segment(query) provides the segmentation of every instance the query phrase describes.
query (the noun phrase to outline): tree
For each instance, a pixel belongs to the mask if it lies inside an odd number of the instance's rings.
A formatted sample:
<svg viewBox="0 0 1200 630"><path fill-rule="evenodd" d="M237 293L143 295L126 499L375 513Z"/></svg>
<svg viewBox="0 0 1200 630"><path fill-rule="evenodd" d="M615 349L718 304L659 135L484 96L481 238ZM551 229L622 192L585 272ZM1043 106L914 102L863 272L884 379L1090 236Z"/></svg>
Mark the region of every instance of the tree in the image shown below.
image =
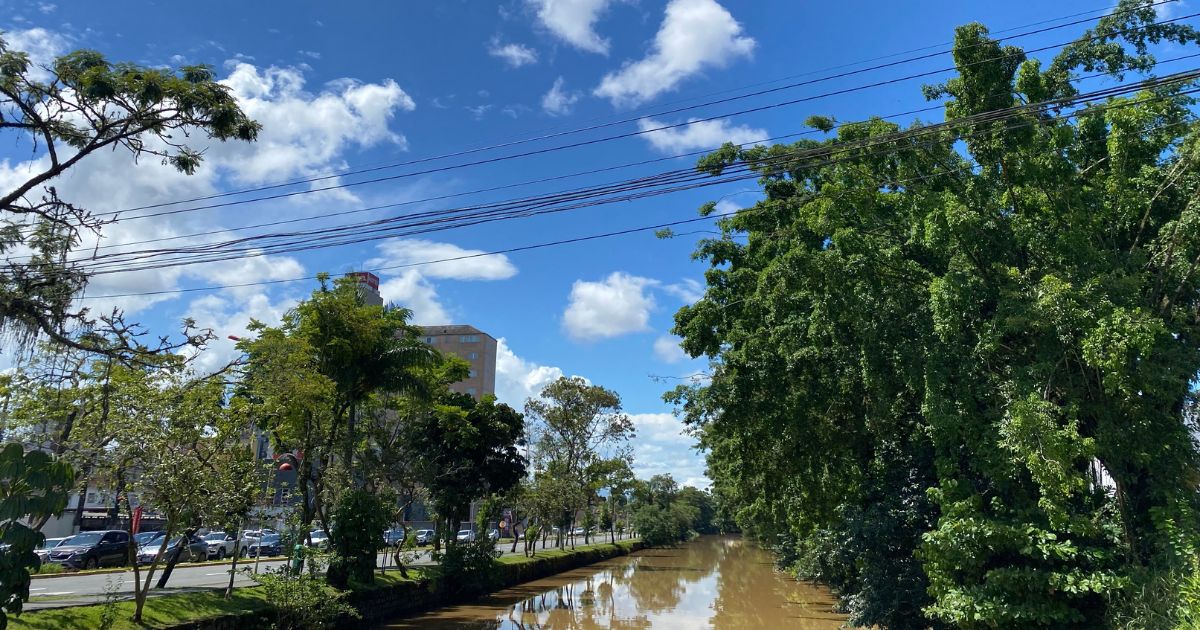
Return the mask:
<svg viewBox="0 0 1200 630"><path fill-rule="evenodd" d="M219 141L256 139L260 126L243 114L228 87L217 82L210 67L196 65L174 70L148 68L128 63L110 63L98 52L82 49L57 58L45 70L50 79L41 81L26 52L11 50L0 38L0 130L11 130L19 134L15 141L28 147L40 157L28 178L0 194L0 252L19 250L25 255L5 257L0 283L0 329L26 342L42 334L63 345L135 358L152 349L139 343L134 329L123 322L119 313L103 315L98 322L84 310L72 311L72 297L87 284L87 272L68 256L84 232L100 233L103 226L116 220L96 216L74 202L60 198L51 182L87 157L100 151L125 150L133 159L158 158L182 172L192 174L201 163L203 150L180 139L197 136ZM99 343L91 334L77 335L75 327L87 331L98 325L117 343ZM205 336L188 333L185 343L199 343ZM171 349L165 342L158 350Z"/></svg>
<svg viewBox="0 0 1200 630"><path fill-rule="evenodd" d="M534 421L537 458L545 469L555 466L574 483L586 503L574 506L573 511L583 508L590 509L590 501L594 495L596 481L607 467L595 465L608 456L625 457L624 444L636 434L631 420L622 411L620 397L614 392L576 377L562 377L544 387L538 398L531 398L526 401L525 412Z"/></svg>
<svg viewBox="0 0 1200 630"><path fill-rule="evenodd" d="M894 628L959 627L1103 627L1111 598L1181 570L1181 559L1196 554L1198 456L1187 409L1195 403L1194 378L1200 370L1200 243L1196 130L1182 84L1164 84L1136 94L1083 104L1062 104L1079 92L1071 82L1077 71L1119 74L1152 70L1151 42L1195 43L1199 37L1189 25L1157 24L1151 2L1127 0L1046 66L989 37L978 23L958 28L953 49L959 75L926 93L945 100L948 126L905 129L879 119L841 125L833 138L745 150L729 145L699 162L710 174L745 163L759 172L765 198L752 208L720 221L721 237L701 241L696 256L709 262L706 297L675 315L685 351L712 360L712 384L679 388L669 395L699 432L716 493L734 507L739 524L836 586L859 624ZM812 125L832 131L827 118Z"/></svg>
<svg viewBox="0 0 1200 630"><path fill-rule="evenodd" d="M524 444L524 415L488 395L477 403L472 396L447 391L431 413L418 415L410 420L407 449L416 463L417 478L426 490L435 512L443 521L448 543L453 540L453 533L469 513L471 501L508 492L524 477L526 463L518 448Z"/></svg>
<svg viewBox="0 0 1200 630"><path fill-rule="evenodd" d="M385 460L367 453L378 452L380 444L372 440L385 435L373 430L374 422L362 420L387 411L390 397L429 398L429 380L421 373L438 359L435 351L418 340L418 330L406 322L411 315L406 309L365 304L353 279L339 278L330 283L326 275L319 276L320 285L308 299L286 313L279 328L251 322L255 338L242 340L238 346L247 354L239 396L244 398L279 452L298 451L297 484L300 492L303 526L307 528L315 518L335 539L342 534L330 526L330 514L350 491L375 490L382 475L378 467ZM368 548L362 538L353 536L341 542L333 541L334 548L348 552L351 565L376 552L373 540Z"/></svg>
<svg viewBox="0 0 1200 630"><path fill-rule="evenodd" d="M0 550L0 630L7 626L7 613L20 614L24 602L28 600L31 580L29 570L40 567L39 557L33 551L45 539L41 533L27 526L23 521L59 514L65 507L74 481L74 471L69 465L41 451L25 452L21 444L9 443L0 447L0 544L7 546Z"/></svg>

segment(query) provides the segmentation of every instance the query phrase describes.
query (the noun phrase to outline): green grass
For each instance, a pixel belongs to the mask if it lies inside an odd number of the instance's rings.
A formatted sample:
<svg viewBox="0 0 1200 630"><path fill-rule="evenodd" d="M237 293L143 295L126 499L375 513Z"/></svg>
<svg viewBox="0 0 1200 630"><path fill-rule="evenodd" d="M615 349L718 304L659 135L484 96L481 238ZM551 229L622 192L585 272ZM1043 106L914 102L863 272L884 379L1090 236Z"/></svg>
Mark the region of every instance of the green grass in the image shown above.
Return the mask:
<svg viewBox="0 0 1200 630"><path fill-rule="evenodd" d="M575 549L568 547L565 549L560 549L538 550L536 555L532 557L528 557L523 555L506 555L501 557L498 561L504 564L517 564L535 561L541 558L552 558L572 555L573 552L595 549L612 547L613 543L606 542L587 545L577 545ZM633 541L627 539L616 542L616 546L628 550L632 547Z"/></svg>
<svg viewBox="0 0 1200 630"><path fill-rule="evenodd" d="M163 596L148 598L143 611L143 623L135 624L131 620L135 606L133 601L125 601L114 604L117 608L116 621L112 630L124 630L167 627L186 621L196 621L234 613L266 610L268 606L264 600L262 589L254 587L237 588L230 600L225 600L221 590ZM73 607L24 612L20 617L9 617L9 630L53 630L75 628L99 628L104 605L89 605Z"/></svg>

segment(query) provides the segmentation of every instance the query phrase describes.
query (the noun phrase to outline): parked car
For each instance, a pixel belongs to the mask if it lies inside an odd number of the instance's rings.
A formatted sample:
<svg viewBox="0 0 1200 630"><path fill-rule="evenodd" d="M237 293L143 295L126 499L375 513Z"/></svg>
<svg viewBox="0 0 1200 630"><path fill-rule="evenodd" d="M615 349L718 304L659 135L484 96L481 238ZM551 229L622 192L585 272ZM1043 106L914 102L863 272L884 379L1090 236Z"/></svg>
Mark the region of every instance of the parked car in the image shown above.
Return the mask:
<svg viewBox="0 0 1200 630"><path fill-rule="evenodd" d="M384 544L388 546L394 546L405 540L405 530L401 529L391 529L384 532L383 537Z"/></svg>
<svg viewBox="0 0 1200 630"><path fill-rule="evenodd" d="M235 536L222 531L211 532L203 538L207 546L207 557L222 560L228 556L233 556L237 540Z"/></svg>
<svg viewBox="0 0 1200 630"><path fill-rule="evenodd" d="M435 531L430 529L422 529L420 530L416 530L415 535L417 545L425 545L432 544L435 536Z"/></svg>
<svg viewBox="0 0 1200 630"><path fill-rule="evenodd" d="M139 533L134 536L134 542L139 548L150 544L157 541L164 535L164 532L158 531L148 531Z"/></svg>
<svg viewBox="0 0 1200 630"><path fill-rule="evenodd" d="M279 556L283 554L281 535L273 534L266 534L259 538L252 541L246 550L246 555L250 557L256 557L260 555L267 556Z"/></svg>
<svg viewBox="0 0 1200 630"><path fill-rule="evenodd" d="M498 529L494 528L488 532L488 536L493 542L497 542L500 537L500 533Z"/></svg>
<svg viewBox="0 0 1200 630"><path fill-rule="evenodd" d="M198 537L190 537L183 551L180 553L179 562L199 562L208 559L208 545L206 541ZM162 535L160 531L149 543L143 545L138 549L137 560L139 565L152 563L158 554L162 543ZM172 536L167 546L163 551L162 560L169 560L174 553L180 542L181 536Z"/></svg>
<svg viewBox="0 0 1200 630"><path fill-rule="evenodd" d="M74 535L48 553L48 560L71 568L82 569L92 569L104 566L122 566L127 563L130 538L128 532L116 530L101 530L84 532Z"/></svg>
<svg viewBox="0 0 1200 630"><path fill-rule="evenodd" d="M59 537L57 538L48 538L44 540L42 544L37 547L34 552L44 564L46 561L47 563L50 551L59 546L70 537Z"/></svg>
<svg viewBox="0 0 1200 630"><path fill-rule="evenodd" d="M580 536L584 535L585 530L581 527L576 527L571 531L571 535L574 536Z"/></svg>
<svg viewBox="0 0 1200 630"><path fill-rule="evenodd" d="M474 532L469 529L464 529L458 531L456 538L457 542L469 542L474 540Z"/></svg>
<svg viewBox="0 0 1200 630"><path fill-rule="evenodd" d="M322 530L318 529L310 532L311 541L309 546L323 551L329 549L330 541L328 535Z"/></svg>

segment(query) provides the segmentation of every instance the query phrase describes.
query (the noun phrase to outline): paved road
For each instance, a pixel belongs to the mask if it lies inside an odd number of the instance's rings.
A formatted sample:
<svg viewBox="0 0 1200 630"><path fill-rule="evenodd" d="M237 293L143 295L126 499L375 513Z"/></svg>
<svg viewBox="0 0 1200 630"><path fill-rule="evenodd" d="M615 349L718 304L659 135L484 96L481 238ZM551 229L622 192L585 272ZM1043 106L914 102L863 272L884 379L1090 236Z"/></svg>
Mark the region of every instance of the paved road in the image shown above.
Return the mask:
<svg viewBox="0 0 1200 630"><path fill-rule="evenodd" d="M132 598L134 575L132 569L117 573L74 575L59 577L34 578L31 589L31 600L25 606L25 610L32 610L79 605L104 601L106 590L111 588L123 598ZM229 578L230 564L193 566L184 564L176 566L166 589L151 589L151 595L160 595L225 587ZM241 571L246 568L253 570L254 559L241 559L238 564L238 574L235 578L235 586L252 586L255 582ZM415 566L432 564L428 547L420 552ZM376 566L394 568L394 561L385 554L379 554ZM257 570L262 571L279 567L284 563L280 561L261 561ZM495 547L507 555L512 543L500 543ZM161 574L161 565L154 576L155 582ZM583 544L583 537L576 537L576 544ZM518 544L517 554L522 553L522 545ZM545 548L553 548L553 540Z"/></svg>

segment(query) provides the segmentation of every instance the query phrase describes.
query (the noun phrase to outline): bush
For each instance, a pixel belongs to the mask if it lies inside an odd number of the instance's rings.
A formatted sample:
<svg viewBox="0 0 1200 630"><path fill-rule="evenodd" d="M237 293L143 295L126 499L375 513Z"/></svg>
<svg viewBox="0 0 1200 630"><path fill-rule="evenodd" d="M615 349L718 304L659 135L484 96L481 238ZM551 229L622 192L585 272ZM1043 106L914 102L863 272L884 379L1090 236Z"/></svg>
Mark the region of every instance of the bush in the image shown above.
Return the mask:
<svg viewBox="0 0 1200 630"><path fill-rule="evenodd" d="M488 536L479 536L476 540L465 543L450 543L443 553L435 554L434 559L438 564L429 572L435 590L454 596L486 592L495 588L498 583L497 559L500 555Z"/></svg>
<svg viewBox="0 0 1200 630"><path fill-rule="evenodd" d="M291 575L283 571L275 572L271 571L251 576L263 587L265 599L272 608L275 618L275 628L282 630L311 630L322 629L343 615L359 618L359 613L344 601L347 593L329 587L318 577L311 573Z"/></svg>
<svg viewBox="0 0 1200 630"><path fill-rule="evenodd" d="M331 550L333 554L327 573L328 584L344 589L353 581L363 584L373 584L377 552L381 544L381 534L391 523L391 513L386 504L380 497L362 490L357 490L346 494L335 511L333 529L331 533Z"/></svg>

